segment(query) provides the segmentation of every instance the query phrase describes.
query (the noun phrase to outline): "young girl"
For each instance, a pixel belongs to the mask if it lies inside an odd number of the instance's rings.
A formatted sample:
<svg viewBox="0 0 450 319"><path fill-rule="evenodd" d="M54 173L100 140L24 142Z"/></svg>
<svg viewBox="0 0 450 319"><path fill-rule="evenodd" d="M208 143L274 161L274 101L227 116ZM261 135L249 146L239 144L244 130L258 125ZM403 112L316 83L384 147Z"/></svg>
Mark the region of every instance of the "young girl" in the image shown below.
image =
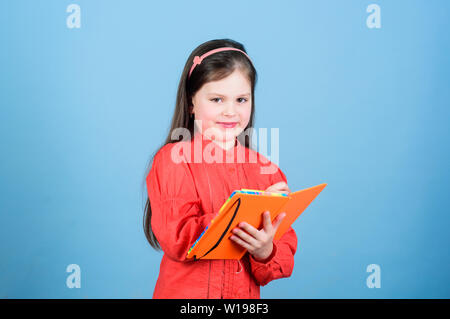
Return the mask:
<svg viewBox="0 0 450 319"><path fill-rule="evenodd" d="M169 136L154 156L151 168L146 178L148 194L144 218L144 231L151 246L164 252L153 298L260 298L260 288L273 280L290 276L294 266L294 257L297 247L297 237L292 227L278 240L272 239L285 214L283 212L272 223L268 211L263 214L264 227L257 229L243 221L233 230L232 241L248 250L241 260L194 260L186 258L187 252L210 222L233 191L243 188L264 190L274 192L290 193L285 175L276 165L250 147L251 136L246 128L253 128L256 75L256 71L242 44L229 39L208 41L196 48L189 57L185 65L178 88L175 112L173 116ZM188 139L180 141L178 132L190 132ZM205 154L214 154L215 162L204 158ZM264 173L263 168L276 167L270 174ZM249 160L256 157L257 161Z"/></svg>

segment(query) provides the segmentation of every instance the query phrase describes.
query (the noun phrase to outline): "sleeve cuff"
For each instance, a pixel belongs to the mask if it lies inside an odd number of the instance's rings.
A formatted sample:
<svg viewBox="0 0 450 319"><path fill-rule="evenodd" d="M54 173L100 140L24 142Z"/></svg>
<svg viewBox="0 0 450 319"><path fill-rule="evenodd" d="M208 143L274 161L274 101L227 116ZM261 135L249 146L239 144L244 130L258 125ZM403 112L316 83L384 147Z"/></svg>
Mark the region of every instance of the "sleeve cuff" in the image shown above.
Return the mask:
<svg viewBox="0 0 450 319"><path fill-rule="evenodd" d="M276 254L277 250L277 247L274 241L273 243L273 248L272 252L269 257L268 257L265 259L260 261L255 259L253 256L254 255L249 254L252 261L255 265L264 265L270 262Z"/></svg>

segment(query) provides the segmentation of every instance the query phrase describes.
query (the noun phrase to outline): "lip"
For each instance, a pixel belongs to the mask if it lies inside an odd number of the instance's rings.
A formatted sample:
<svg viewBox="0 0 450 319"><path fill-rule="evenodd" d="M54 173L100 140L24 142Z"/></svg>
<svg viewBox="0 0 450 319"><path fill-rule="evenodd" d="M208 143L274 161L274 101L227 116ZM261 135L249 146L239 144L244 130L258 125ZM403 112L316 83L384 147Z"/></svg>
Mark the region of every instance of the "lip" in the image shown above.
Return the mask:
<svg viewBox="0 0 450 319"><path fill-rule="evenodd" d="M233 128L239 123L237 122L216 122L216 123L225 128Z"/></svg>

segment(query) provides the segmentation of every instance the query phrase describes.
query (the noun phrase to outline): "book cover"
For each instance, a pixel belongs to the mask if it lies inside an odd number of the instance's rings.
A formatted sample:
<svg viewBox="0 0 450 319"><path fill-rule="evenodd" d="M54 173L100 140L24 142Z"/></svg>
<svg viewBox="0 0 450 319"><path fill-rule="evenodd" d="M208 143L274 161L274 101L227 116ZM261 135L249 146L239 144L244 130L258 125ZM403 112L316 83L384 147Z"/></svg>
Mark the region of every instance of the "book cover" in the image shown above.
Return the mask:
<svg viewBox="0 0 450 319"><path fill-rule="evenodd" d="M262 214L268 210L271 214L272 222L281 212L286 212L286 215L278 228L274 239L277 240L282 236L299 216L324 188L328 184L321 184L316 186L301 190L289 194L266 192L261 190L243 189L234 191L222 206L218 213L187 252L187 259L193 258L194 260L203 259L241 259L247 250L228 238L232 235L231 230L236 227L240 222L245 221L257 229L261 229L263 225L263 219Z"/></svg>

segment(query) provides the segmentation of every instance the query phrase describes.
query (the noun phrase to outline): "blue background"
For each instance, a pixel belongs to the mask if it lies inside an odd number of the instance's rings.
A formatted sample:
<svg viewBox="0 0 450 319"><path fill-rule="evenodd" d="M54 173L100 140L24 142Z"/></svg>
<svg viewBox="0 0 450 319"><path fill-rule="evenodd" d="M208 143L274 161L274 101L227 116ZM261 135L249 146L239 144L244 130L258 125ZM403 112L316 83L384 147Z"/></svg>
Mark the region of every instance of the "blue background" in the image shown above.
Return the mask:
<svg viewBox="0 0 450 319"><path fill-rule="evenodd" d="M256 89L256 128L280 127L280 164L293 191L326 182L328 186L293 225L300 241L292 277L274 281L261 289L261 298L450 298L449 247L449 99L450 61L448 1L188 1L28 1L2 1L0 5L0 106L0 182L0 298L151 298L162 254L151 249L142 230L143 210L147 194L143 179L150 156L168 134L179 77L189 53L200 44L211 39L231 38L244 44L260 75ZM66 7L73 2L81 6L81 29L68 29ZM366 7L373 3L381 6L381 29L368 29ZM381 268L381 288L366 287L367 265L378 264ZM66 286L68 264L81 266L81 289Z"/></svg>

